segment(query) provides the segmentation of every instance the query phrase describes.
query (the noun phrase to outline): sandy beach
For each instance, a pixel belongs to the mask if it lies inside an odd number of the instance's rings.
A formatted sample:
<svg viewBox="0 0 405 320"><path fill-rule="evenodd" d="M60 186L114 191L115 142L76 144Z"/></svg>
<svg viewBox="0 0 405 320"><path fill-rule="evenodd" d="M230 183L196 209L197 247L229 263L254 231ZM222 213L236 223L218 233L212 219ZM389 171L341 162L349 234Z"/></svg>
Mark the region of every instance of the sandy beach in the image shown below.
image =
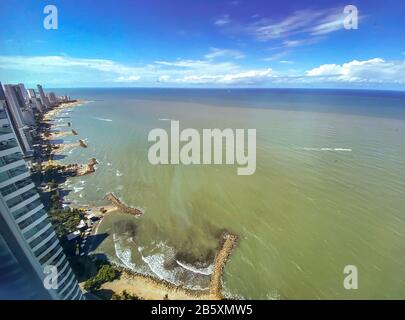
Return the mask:
<svg viewBox="0 0 405 320"><path fill-rule="evenodd" d="M161 280L144 275L123 271L119 279L113 281L102 285L102 289L110 290L117 294L121 294L124 290L141 298L147 300L161 300L165 299L174 300L209 300L214 299L208 292L189 290L171 284Z"/></svg>
<svg viewBox="0 0 405 320"><path fill-rule="evenodd" d="M52 120L52 119L65 110L68 109L79 106L83 104L90 102L86 100L78 100L71 102L61 103L60 105L55 108L51 110L46 113L43 120L48 121Z"/></svg>

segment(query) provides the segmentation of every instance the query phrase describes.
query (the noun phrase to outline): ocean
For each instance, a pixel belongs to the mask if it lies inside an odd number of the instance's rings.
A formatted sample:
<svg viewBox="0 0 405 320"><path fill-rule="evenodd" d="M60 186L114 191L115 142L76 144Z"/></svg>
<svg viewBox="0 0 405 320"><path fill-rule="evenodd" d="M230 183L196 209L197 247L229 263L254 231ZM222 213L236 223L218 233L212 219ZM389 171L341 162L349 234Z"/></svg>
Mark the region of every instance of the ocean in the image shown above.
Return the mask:
<svg viewBox="0 0 405 320"><path fill-rule="evenodd" d="M225 268L223 282L225 292L228 297L250 299L405 299L405 93L383 91L270 89L102 89L54 89L56 93L92 101L60 114L56 121L71 122L80 135L64 137L65 143L85 139L89 147L66 150L60 158L63 163L87 163L92 156L99 160L96 172L87 176L72 178L66 184L66 200L78 204L107 204L103 198L107 192L113 192L129 205L141 208L146 212L139 218L119 213L109 214L97 228L101 239L95 253L105 255L128 268L192 288L207 288L220 235L225 229L237 234L240 240ZM252 176L237 176L236 165L151 165L148 161L148 132L154 128L170 129L170 119L180 121L180 128L240 128L257 130L257 170ZM343 284L347 264L358 269L358 289L346 290Z"/></svg>

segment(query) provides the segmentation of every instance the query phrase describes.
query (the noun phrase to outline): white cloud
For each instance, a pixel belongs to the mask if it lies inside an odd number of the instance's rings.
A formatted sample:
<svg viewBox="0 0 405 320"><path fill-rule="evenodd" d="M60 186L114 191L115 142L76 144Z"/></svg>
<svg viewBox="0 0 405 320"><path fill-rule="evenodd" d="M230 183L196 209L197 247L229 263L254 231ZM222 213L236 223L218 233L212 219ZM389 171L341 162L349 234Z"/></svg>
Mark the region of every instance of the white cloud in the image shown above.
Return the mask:
<svg viewBox="0 0 405 320"><path fill-rule="evenodd" d="M226 14L224 15L220 18L215 21L214 24L218 26L222 26L230 23L231 21L231 20L228 14Z"/></svg>
<svg viewBox="0 0 405 320"><path fill-rule="evenodd" d="M326 76L324 75L332 76L339 75L342 69L342 66L335 64L326 64L310 70L306 72L306 75L311 76Z"/></svg>
<svg viewBox="0 0 405 320"><path fill-rule="evenodd" d="M22 71L38 75L42 74L55 74L59 76L63 75L86 74L103 74L106 80L119 81L134 81L135 79L139 79L139 73L145 73L149 67L138 68L124 65L107 59L98 59L76 58L64 56L0 56L0 68L2 69ZM80 82L80 77L76 80Z"/></svg>
<svg viewBox="0 0 405 320"><path fill-rule="evenodd" d="M277 20L272 20L264 18L249 24L244 27L245 31L260 41L266 41L286 38L300 34L309 36L310 38L306 40L291 41L290 46L296 46L300 45L311 44L311 41L318 41L322 38L318 38L315 40L310 40L314 36L324 35L344 28L343 22L346 16L343 11L343 8L329 8L331 9L315 10L298 10L283 19ZM288 41L284 44L288 46Z"/></svg>
<svg viewBox="0 0 405 320"><path fill-rule="evenodd" d="M124 77L126 76L121 76L116 79L115 78L115 82L132 82L140 80L141 77L140 76L132 75L133 76Z"/></svg>
<svg viewBox="0 0 405 320"><path fill-rule="evenodd" d="M380 58L371 59L362 61L355 60L340 65L338 64L326 64L307 71L305 76L312 77L323 78L323 81L359 82L380 83L398 83L402 84L405 83L405 60L387 61Z"/></svg>
<svg viewBox="0 0 405 320"><path fill-rule="evenodd" d="M316 43L323 39L320 37L315 37L313 38L303 39L287 40L283 41L283 46L289 48L307 45L311 45Z"/></svg>
<svg viewBox="0 0 405 320"><path fill-rule="evenodd" d="M288 55L291 52L287 51L281 51L283 52L276 53L268 57L262 59L265 61L274 61L279 60L284 57Z"/></svg>
<svg viewBox="0 0 405 320"><path fill-rule="evenodd" d="M164 80L166 82L178 83L191 84L224 84L222 85L231 84L248 84L248 85L260 83L271 77L272 73L272 69L261 69L257 70L251 70L245 71L238 73L225 74L219 75L209 75L205 74L201 75L192 75L173 79L169 77L165 77ZM162 77L158 80L163 81Z"/></svg>
<svg viewBox="0 0 405 320"><path fill-rule="evenodd" d="M170 76L168 75L162 75L158 77L158 82L169 82L170 80Z"/></svg>
<svg viewBox="0 0 405 320"><path fill-rule="evenodd" d="M339 30L343 28L344 28L344 23L345 15L341 13L336 13L338 14L333 14L326 17L322 20L320 24L316 25L310 29L310 34L313 35L322 35Z"/></svg>
<svg viewBox="0 0 405 320"><path fill-rule="evenodd" d="M218 61L214 59L218 51L210 50L214 54L214 58L197 60L187 59L181 59L170 61L162 60L136 67L122 64L111 60L101 59L78 58L62 56L0 56L0 70L4 82L26 82L33 81L47 85L103 85L125 83L155 84L157 81L163 84L204 85L234 85L309 84L319 86L326 84L343 83L350 85L362 84L366 85L380 84L405 85L405 60L386 60L379 58L364 60L355 60L340 64L333 63L320 65L304 72L297 67L293 70L275 70L258 67L248 67L237 64L233 61ZM292 64L292 61L281 59L280 52L278 57L274 55L266 60L277 61L281 64ZM225 53L221 51L220 57Z"/></svg>
<svg viewBox="0 0 405 320"><path fill-rule="evenodd" d="M205 58L211 60L209 59L214 59L220 57L228 57L236 59L240 59L245 57L245 55L239 51L238 50L224 49L214 48L210 48L210 52L209 53L205 55Z"/></svg>

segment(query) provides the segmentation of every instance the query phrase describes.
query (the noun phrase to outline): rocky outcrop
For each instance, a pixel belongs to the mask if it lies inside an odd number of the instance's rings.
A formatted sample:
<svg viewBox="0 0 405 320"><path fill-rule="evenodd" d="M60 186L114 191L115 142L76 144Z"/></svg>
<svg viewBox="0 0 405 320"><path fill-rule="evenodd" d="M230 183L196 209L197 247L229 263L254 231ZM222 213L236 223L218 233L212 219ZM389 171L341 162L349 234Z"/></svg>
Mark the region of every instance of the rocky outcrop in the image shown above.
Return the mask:
<svg viewBox="0 0 405 320"><path fill-rule="evenodd" d="M80 176L82 176L91 173L95 172L95 165L98 164L96 158L92 158L89 163L83 166L83 165L78 167L77 171L77 175Z"/></svg>
<svg viewBox="0 0 405 320"><path fill-rule="evenodd" d="M87 148L87 144L83 141L85 140L80 139L79 142L80 146L84 148Z"/></svg>
<svg viewBox="0 0 405 320"><path fill-rule="evenodd" d="M143 215L143 212L139 209L128 206L121 201L117 196L110 192L106 194L105 199L109 200L118 210L124 213L127 213L132 215L139 216Z"/></svg>

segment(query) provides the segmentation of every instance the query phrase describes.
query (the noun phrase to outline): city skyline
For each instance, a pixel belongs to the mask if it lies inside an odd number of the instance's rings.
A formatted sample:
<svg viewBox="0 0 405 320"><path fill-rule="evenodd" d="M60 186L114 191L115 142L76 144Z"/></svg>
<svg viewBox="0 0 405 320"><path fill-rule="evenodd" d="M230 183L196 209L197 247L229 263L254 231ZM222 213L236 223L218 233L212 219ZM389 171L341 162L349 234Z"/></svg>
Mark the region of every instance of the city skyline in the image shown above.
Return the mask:
<svg viewBox="0 0 405 320"><path fill-rule="evenodd" d="M219 3L203 1L135 1L124 1L118 5L112 1L104 1L102 7L95 6L91 1L81 1L80 5L58 1L53 2L58 11L58 29L49 31L43 27L43 20L47 15L42 12L48 1L23 1L7 0L2 3L1 17L7 27L7 32L0 34L0 66L3 83L23 82L30 87L39 82L48 87L266 87L384 89L405 90L405 37L400 28L404 23L401 19L405 6L397 1L352 1L313 1L310 5L297 1L278 3L263 1L227 1ZM346 5L354 5L358 10L358 29L345 30L344 25Z"/></svg>

